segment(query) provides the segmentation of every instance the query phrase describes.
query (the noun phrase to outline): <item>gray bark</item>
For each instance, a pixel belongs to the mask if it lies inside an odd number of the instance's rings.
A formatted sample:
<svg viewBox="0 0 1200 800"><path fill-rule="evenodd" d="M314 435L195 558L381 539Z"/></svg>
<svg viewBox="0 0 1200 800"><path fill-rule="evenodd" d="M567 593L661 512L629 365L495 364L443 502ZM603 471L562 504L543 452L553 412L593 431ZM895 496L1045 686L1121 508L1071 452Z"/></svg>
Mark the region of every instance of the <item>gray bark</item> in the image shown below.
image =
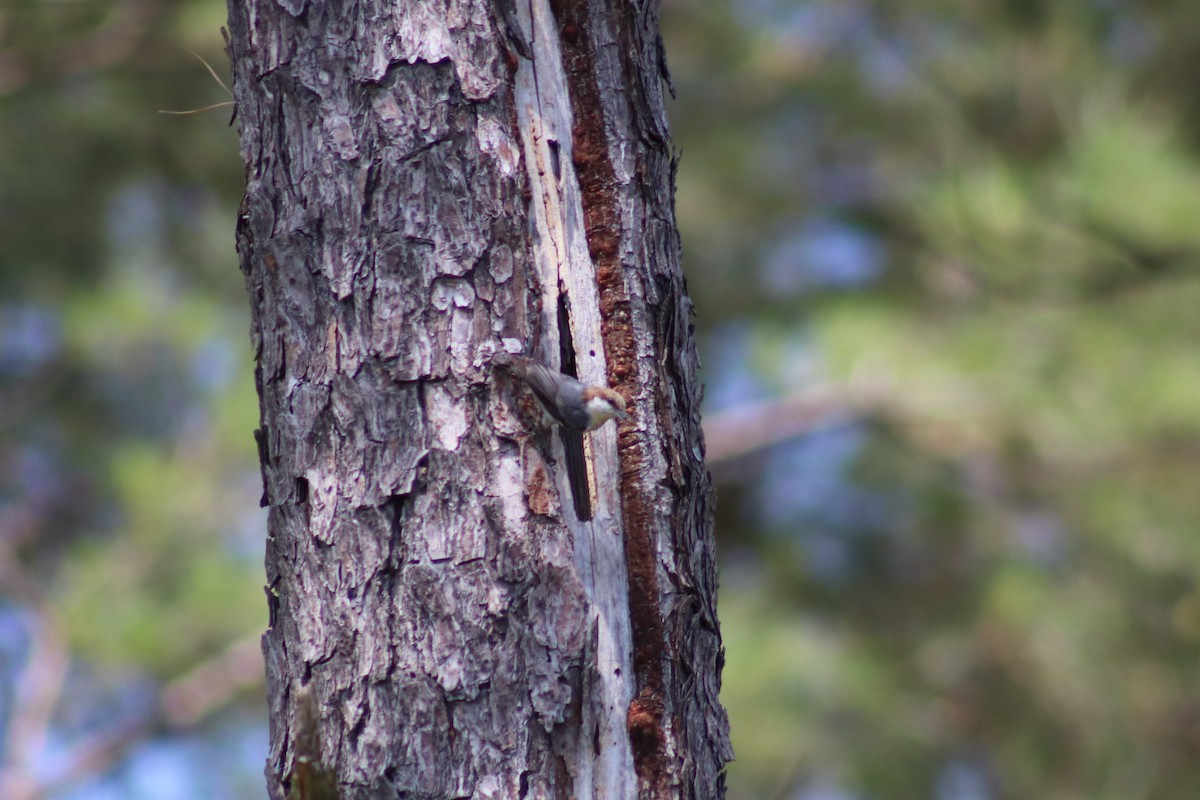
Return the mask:
<svg viewBox="0 0 1200 800"><path fill-rule="evenodd" d="M726 717L718 702L721 649L716 616L710 480L704 470L696 360L673 216L673 165L665 116L657 4L534 1L514 8L503 1L308 3L303 0L230 0L229 45L247 181L237 245L250 296L262 421L258 437L270 531L266 556L271 626L264 637L271 730L268 782L271 796L542 798L721 797L729 752ZM490 364L497 351L523 352L555 367L571 360L583 381L611 384L627 397L634 420L588 434L592 520L576 519L558 438L546 435L526 393Z"/></svg>

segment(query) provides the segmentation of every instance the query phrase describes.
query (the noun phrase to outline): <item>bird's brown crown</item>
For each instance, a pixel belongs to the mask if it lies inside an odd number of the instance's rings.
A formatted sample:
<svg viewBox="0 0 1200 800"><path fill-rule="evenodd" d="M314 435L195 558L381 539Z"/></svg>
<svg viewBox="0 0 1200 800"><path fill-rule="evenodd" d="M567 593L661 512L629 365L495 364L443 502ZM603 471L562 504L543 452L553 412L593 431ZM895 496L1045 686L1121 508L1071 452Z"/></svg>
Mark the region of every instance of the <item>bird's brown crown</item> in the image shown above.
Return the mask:
<svg viewBox="0 0 1200 800"><path fill-rule="evenodd" d="M616 391L606 387L590 386L584 389L583 398L589 417L589 423L588 430L593 430L613 418L627 418L625 399Z"/></svg>

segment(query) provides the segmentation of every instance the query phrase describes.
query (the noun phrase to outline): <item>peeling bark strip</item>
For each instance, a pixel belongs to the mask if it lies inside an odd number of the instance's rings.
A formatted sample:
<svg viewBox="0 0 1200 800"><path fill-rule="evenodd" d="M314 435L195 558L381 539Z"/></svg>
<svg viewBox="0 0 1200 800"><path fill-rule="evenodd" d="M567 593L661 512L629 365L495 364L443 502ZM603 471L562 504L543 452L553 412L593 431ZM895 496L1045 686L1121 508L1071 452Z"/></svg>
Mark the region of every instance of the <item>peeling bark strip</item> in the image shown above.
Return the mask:
<svg viewBox="0 0 1200 800"><path fill-rule="evenodd" d="M596 270L610 383L640 408L636 427L621 434L621 488L637 693L627 713L641 797L718 797L724 794L724 764L732 758L727 720L718 700L722 651L715 607L716 581L712 531L712 486L703 464L698 364L691 324L691 307L683 286L678 237L673 215L675 169L660 78L668 76L658 26L659 4L553 0L574 117L572 136L575 169L579 177L589 253Z"/></svg>
<svg viewBox="0 0 1200 800"><path fill-rule="evenodd" d="M267 775L271 798L282 800L315 763L343 798L549 798L720 797L728 749L725 717L716 700L719 674L709 487L702 461L694 355L672 216L672 168L658 83L657 8L580 3L551 10L546 0L314 3L303 0L229 0L229 44L248 185L238 225L238 249L249 292L262 418L258 438L269 524L266 562L271 626L264 637L272 736ZM578 377L595 384L611 379L632 402L633 424L588 435L590 521L576 514L558 437L540 436L489 363L497 350L519 351L558 367L560 341L572 342ZM560 299L571 312L560 330Z"/></svg>

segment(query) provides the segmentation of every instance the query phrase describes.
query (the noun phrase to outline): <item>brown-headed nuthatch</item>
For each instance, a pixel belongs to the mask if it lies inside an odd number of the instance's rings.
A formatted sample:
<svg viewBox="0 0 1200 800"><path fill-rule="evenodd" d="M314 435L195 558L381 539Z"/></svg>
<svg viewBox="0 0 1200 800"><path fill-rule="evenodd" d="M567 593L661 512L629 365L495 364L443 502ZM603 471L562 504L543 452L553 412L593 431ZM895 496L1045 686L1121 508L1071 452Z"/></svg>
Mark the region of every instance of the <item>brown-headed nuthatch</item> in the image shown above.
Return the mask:
<svg viewBox="0 0 1200 800"><path fill-rule="evenodd" d="M494 363L508 369L525 380L550 416L565 428L579 432L593 431L612 418L627 419L625 399L618 393L608 387L589 386L570 376L523 357L501 353L494 356Z"/></svg>

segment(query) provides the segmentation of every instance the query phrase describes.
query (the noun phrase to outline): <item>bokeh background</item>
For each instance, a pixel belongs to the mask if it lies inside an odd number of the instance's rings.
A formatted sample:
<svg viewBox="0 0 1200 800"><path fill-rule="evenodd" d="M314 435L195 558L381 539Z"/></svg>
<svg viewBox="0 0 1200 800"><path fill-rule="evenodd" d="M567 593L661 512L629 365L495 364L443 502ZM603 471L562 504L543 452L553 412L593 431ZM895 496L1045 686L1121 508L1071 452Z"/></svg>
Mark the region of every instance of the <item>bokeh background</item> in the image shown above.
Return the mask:
<svg viewBox="0 0 1200 800"><path fill-rule="evenodd" d="M682 159L677 208L708 386L705 416L718 499L722 626L728 650L723 692L738 760L729 767L730 800L1000 800L1170 800L1200 796L1200 17L1192 0L905 0L665 0L664 34L678 98L670 110ZM0 0L0 711L3 797L87 800L261 799L266 742L258 637L266 621L248 310L232 242L243 171L228 107L171 117L230 99L190 49L225 76L222 0Z"/></svg>

